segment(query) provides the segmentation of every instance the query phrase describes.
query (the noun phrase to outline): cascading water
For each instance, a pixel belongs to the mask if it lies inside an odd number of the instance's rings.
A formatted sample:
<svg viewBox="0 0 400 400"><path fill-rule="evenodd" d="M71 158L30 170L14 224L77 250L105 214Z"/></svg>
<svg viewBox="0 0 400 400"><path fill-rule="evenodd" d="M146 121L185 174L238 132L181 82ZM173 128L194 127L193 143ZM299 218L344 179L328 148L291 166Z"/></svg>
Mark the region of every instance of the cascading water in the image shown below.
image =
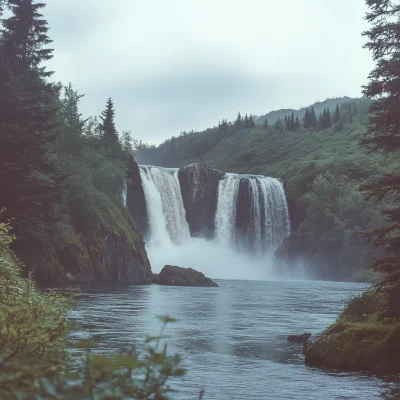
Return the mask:
<svg viewBox="0 0 400 400"><path fill-rule="evenodd" d="M254 175L220 174L221 178L209 171L202 173L202 165L187 166L193 170L192 175L182 170L183 177L178 175L179 170L152 166L139 166L146 208L148 227L146 231L146 248L152 267L153 272L158 273L166 263L196 269L213 278L248 279L270 279L274 276L273 259L273 252L290 232L290 227L287 204L283 186L278 180ZM203 217L195 219L195 224L208 224L207 213L203 213L205 207L213 211L211 215L213 240L200 237L191 237L188 222L193 221L193 215ZM187 221L182 189L186 196L187 207L190 212ZM183 185L181 189L179 177Z"/></svg>
<svg viewBox="0 0 400 400"><path fill-rule="evenodd" d="M269 178L263 176L229 174L219 183L217 212L215 218L216 238L220 243L233 245L238 248L244 247L256 252L273 251L290 233L290 226L287 202L283 186L277 179Z"/></svg>
<svg viewBox="0 0 400 400"><path fill-rule="evenodd" d="M189 228L185 214L178 177L178 170L148 166L141 166L140 171L148 212L149 234L150 241L152 245L164 246L170 244L181 244L190 237Z"/></svg>

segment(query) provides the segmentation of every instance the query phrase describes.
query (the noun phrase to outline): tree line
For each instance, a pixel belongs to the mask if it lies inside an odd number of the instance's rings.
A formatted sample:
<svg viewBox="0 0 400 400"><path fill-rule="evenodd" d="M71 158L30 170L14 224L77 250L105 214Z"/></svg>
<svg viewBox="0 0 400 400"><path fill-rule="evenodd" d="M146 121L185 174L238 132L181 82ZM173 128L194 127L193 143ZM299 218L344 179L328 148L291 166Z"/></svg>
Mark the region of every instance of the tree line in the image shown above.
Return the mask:
<svg viewBox="0 0 400 400"><path fill-rule="evenodd" d="M82 97L70 84L66 87L51 81L52 71L47 70L45 63L52 58L51 40L48 35L49 27L41 12L46 5L32 0L0 0L0 16L7 6L7 17L3 19L0 34L0 182L1 191L0 209L4 209L3 218L11 219L13 230L17 238L14 247L18 254L34 273L41 270L44 275L62 268L60 260L67 249L76 248L83 220L97 220L105 215L102 203L109 201L114 204L122 192L125 179L125 165L128 154L133 150L129 133L124 133L121 141L115 125L115 112L112 100L108 99L106 106L99 119L95 118L83 119L79 111L79 102Z"/></svg>

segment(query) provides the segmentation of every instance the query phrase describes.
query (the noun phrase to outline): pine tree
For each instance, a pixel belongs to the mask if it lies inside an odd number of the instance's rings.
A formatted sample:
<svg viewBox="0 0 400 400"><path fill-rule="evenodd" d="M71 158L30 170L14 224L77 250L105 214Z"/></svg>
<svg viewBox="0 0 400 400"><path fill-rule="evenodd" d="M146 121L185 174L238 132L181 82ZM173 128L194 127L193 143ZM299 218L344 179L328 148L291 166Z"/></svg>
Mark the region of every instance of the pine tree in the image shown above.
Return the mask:
<svg viewBox="0 0 400 400"><path fill-rule="evenodd" d="M265 118L264 123L264 129L267 130L268 130L269 126L269 124L267 118Z"/></svg>
<svg viewBox="0 0 400 400"><path fill-rule="evenodd" d="M304 128L307 129L309 129L311 125L310 114L310 113L309 109L306 109L305 115L303 119Z"/></svg>
<svg viewBox="0 0 400 400"><path fill-rule="evenodd" d="M47 236L49 241L54 240L49 232L58 222L60 216L54 211L63 198L64 188L64 178L58 167L55 142L59 135L59 128L56 123L57 119L58 96L60 88L46 81L51 74L40 64L52 57L52 50L43 47L51 42L46 34L48 30L47 23L39 12L45 5L31 0L9 0L10 16L3 21L0 50L0 105L0 185L2 193L1 200L2 206L7 207L7 214L15 218L13 227L18 239L15 245L20 257L29 260L31 266L36 264L45 251L42 246Z"/></svg>
<svg viewBox="0 0 400 400"><path fill-rule="evenodd" d="M333 123L336 124L340 121L340 111L338 103L333 117Z"/></svg>
<svg viewBox="0 0 400 400"><path fill-rule="evenodd" d="M285 113L284 123L286 131L287 130L289 130L289 121L287 116Z"/></svg>
<svg viewBox="0 0 400 400"><path fill-rule="evenodd" d="M298 115L297 115L295 119L294 128L295 131L299 129L300 127L300 123Z"/></svg>
<svg viewBox="0 0 400 400"><path fill-rule="evenodd" d="M52 42L47 35L48 29L47 23L42 17L44 16L39 11L45 7L45 3L37 3L33 0L8 0L8 6L12 14L9 18L3 21L3 25L4 29L2 30L3 38L4 54L14 73L18 74L33 70L39 73L41 77L51 76L52 72L45 71L45 69L40 67L41 62L52 59L52 50L44 47Z"/></svg>
<svg viewBox="0 0 400 400"><path fill-rule="evenodd" d="M235 126L237 130L240 130L242 128L243 124L243 119L240 112L239 111L237 118L235 122Z"/></svg>
<svg viewBox="0 0 400 400"><path fill-rule="evenodd" d="M245 129L249 128L249 120L247 115L246 113L244 120L244 127Z"/></svg>
<svg viewBox="0 0 400 400"><path fill-rule="evenodd" d="M400 79L400 47L398 36L400 25L398 18L400 7L396 2L377 0L368 0L370 10L366 18L373 26L363 34L370 39L366 46L372 53L377 65L370 75L370 80L363 93L368 97L375 100L371 106L366 135L361 143L372 151L396 154L400 154L400 87L398 83ZM384 249L386 256L376 261L372 265L373 269L383 275L383 279L378 285L378 289L384 293L388 300L388 305L385 311L386 315L400 316L400 171L391 171L377 180L367 184L362 188L367 197L374 199L380 204L385 199L389 207L382 212L388 223L386 227L376 229L365 235L366 239L373 242L374 246Z"/></svg>
<svg viewBox="0 0 400 400"><path fill-rule="evenodd" d="M294 113L292 112L290 120L290 130L293 131L295 130L295 124Z"/></svg>
<svg viewBox="0 0 400 400"><path fill-rule="evenodd" d="M106 109L102 112L102 116L100 117L101 121L100 127L102 132L103 138L108 144L117 142L118 136L117 131L115 125L115 115L114 106L111 98L109 98L106 105Z"/></svg>
<svg viewBox="0 0 400 400"><path fill-rule="evenodd" d="M317 129L318 127L318 123L316 115L314 108L314 107L311 108L310 117L310 127L314 129Z"/></svg>
<svg viewBox="0 0 400 400"><path fill-rule="evenodd" d="M248 121L248 126L249 128L253 128L255 127L255 123L253 119L253 115L252 117L251 113Z"/></svg>

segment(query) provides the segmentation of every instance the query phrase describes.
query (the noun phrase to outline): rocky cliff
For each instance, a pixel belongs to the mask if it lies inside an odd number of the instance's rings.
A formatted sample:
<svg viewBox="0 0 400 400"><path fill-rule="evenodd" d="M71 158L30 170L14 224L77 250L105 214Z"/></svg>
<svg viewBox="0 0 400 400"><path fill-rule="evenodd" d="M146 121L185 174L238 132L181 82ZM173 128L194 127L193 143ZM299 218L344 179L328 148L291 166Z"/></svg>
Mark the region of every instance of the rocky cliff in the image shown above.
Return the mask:
<svg viewBox="0 0 400 400"><path fill-rule="evenodd" d="M60 251L58 257L59 263L50 271L40 269L34 278L40 283L107 284L133 284L138 285L151 283L152 272L145 248L142 236L138 231L132 218L124 211L125 217L124 221L117 221L115 225L106 225L88 219L80 222L77 233L71 244Z"/></svg>
<svg viewBox="0 0 400 400"><path fill-rule="evenodd" d="M131 155L128 161L127 178L127 208L129 212L133 217L136 222L137 226L142 234L146 235L148 230L147 213L147 209L145 197L141 179L140 170L138 165Z"/></svg>
<svg viewBox="0 0 400 400"><path fill-rule="evenodd" d="M212 238L214 234L214 222L218 198L218 190L219 182L226 174L216 169L211 168L204 164L192 164L179 170L179 178L184 206L186 211L186 216L192 236L202 236L208 238Z"/></svg>

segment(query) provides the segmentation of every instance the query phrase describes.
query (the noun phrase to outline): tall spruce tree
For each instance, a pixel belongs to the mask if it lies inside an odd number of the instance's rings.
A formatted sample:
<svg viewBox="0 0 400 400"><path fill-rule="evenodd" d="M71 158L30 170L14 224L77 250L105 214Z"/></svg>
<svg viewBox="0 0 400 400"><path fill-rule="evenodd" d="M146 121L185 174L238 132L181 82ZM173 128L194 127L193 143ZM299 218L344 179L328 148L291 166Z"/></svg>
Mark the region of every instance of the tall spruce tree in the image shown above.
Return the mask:
<svg viewBox="0 0 400 400"><path fill-rule="evenodd" d="M264 129L267 130L268 130L269 126L269 124L267 118L265 118L264 123Z"/></svg>
<svg viewBox="0 0 400 400"><path fill-rule="evenodd" d="M248 122L248 126L249 128L253 128L255 127L255 123L252 115L250 114Z"/></svg>
<svg viewBox="0 0 400 400"><path fill-rule="evenodd" d="M14 217L13 227L18 239L15 244L19 256L25 260L29 259L31 265L35 267L45 252L46 239L51 240L55 234L50 232L59 221L60 216L55 210L63 195L63 178L57 167L57 158L55 148L55 141L58 135L58 128L55 122L58 103L59 87L47 82L46 78L51 75L41 63L52 58L52 50L45 47L52 42L47 35L47 23L40 12L44 5L33 0L8 0L10 16L2 22L3 28L1 32L0 55L1 72L0 83L1 110L0 115L0 186L2 190L1 203L7 210L8 215Z"/></svg>
<svg viewBox="0 0 400 400"><path fill-rule="evenodd" d="M316 115L314 108L314 107L311 108L310 117L310 127L314 129L317 129L318 127L318 123Z"/></svg>
<svg viewBox="0 0 400 400"><path fill-rule="evenodd" d="M310 113L309 109L306 109L305 115L303 119L304 128L307 129L309 129L311 125L311 122Z"/></svg>
<svg viewBox="0 0 400 400"><path fill-rule="evenodd" d="M244 118L244 127L245 129L249 128L249 120L247 114L246 114Z"/></svg>
<svg viewBox="0 0 400 400"><path fill-rule="evenodd" d="M365 47L372 51L376 66L369 76L369 83L364 89L364 94L368 97L375 100L371 106L367 130L365 136L362 140L362 144L371 150L385 153L400 154L400 44L399 40L400 32L400 5L396 2L385 0L366 0L370 10L365 19L373 25L365 34L369 40ZM383 279L378 285L378 289L387 295L388 305L384 311L386 315L400 316L400 171L393 171L372 182L364 185L362 189L368 198L374 199L379 203L386 199L388 206L382 213L386 217L388 225L383 228L376 229L369 233L365 234L366 239L372 242L375 247L383 248L385 252L385 257L375 261L372 265L373 269L383 275Z"/></svg>
<svg viewBox="0 0 400 400"><path fill-rule="evenodd" d="M100 126L102 133L103 139L109 144L115 143L118 139L118 134L115 125L115 112L113 103L111 97L107 101L106 107L102 114L100 118L101 120Z"/></svg>
<svg viewBox="0 0 400 400"><path fill-rule="evenodd" d="M295 119L294 128L295 131L299 129L300 127L300 123L298 115L297 115Z"/></svg>
<svg viewBox="0 0 400 400"><path fill-rule="evenodd" d="M334 113L333 119L333 123L336 124L340 121L340 111L338 103Z"/></svg>

